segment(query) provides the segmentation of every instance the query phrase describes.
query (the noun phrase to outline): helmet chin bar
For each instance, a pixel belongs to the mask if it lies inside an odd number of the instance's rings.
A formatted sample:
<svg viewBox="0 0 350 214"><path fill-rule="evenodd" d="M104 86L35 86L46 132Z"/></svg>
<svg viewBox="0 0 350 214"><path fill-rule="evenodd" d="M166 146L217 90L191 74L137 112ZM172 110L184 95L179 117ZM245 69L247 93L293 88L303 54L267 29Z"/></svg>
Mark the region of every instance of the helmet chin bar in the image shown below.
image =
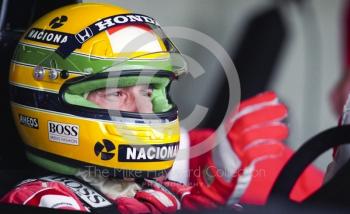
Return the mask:
<svg viewBox="0 0 350 214"><path fill-rule="evenodd" d="M34 148L26 145L26 154L28 159L40 166L50 171L58 173L70 175L74 175L80 170L84 170L88 171L89 175L96 176L106 176L115 178L120 179L132 179L155 178L159 178L166 177L171 168L166 169L162 170L146 171L138 170L129 170L112 168L96 165L89 163L83 162L76 160L67 158L43 151Z"/></svg>

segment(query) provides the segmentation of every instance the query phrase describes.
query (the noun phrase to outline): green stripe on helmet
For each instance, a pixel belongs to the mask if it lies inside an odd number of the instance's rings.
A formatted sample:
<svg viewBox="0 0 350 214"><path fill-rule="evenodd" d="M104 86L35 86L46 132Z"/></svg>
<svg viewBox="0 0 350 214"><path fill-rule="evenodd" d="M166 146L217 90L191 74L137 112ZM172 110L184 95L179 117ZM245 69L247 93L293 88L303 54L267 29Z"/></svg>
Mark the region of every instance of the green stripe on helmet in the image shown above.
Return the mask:
<svg viewBox="0 0 350 214"><path fill-rule="evenodd" d="M16 51L14 55L14 60L20 63L35 65L40 65L44 67L53 68L64 70L79 72L83 74L89 73L90 74L113 70L144 69L150 69L163 70L171 72L173 67L171 62L171 58L162 60L146 59L139 59L135 58L131 59L121 58L117 59L109 58L99 58L91 56L76 53L72 53L70 56L65 59L55 53L55 49L44 48L37 46L28 45L21 43L17 47Z"/></svg>

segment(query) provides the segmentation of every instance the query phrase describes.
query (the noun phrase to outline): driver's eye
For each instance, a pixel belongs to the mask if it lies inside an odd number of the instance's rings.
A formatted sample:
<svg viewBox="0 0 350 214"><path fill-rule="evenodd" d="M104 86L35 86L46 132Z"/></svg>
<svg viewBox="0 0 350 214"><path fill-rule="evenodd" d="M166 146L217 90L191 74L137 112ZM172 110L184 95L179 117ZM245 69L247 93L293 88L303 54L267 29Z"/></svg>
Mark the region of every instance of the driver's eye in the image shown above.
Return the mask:
<svg viewBox="0 0 350 214"><path fill-rule="evenodd" d="M107 93L107 96L122 96L122 92L120 91L117 91L113 92Z"/></svg>
<svg viewBox="0 0 350 214"><path fill-rule="evenodd" d="M141 94L142 96L151 97L153 92L153 89L149 88L147 89L145 89L141 90Z"/></svg>
<svg viewBox="0 0 350 214"><path fill-rule="evenodd" d="M112 89L110 90L106 90L103 96L110 101L115 101L121 98L124 94L123 90L117 89L116 90Z"/></svg>

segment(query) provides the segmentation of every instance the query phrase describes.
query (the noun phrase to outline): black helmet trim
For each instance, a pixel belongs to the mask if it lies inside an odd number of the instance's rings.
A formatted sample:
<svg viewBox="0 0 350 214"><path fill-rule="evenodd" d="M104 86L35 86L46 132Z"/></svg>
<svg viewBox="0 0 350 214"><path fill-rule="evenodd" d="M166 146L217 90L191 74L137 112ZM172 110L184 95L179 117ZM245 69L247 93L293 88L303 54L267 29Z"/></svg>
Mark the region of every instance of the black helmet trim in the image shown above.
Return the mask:
<svg viewBox="0 0 350 214"><path fill-rule="evenodd" d="M94 23L90 25L73 36L68 37L68 41L60 45L56 52L58 54L63 58L67 57L75 50L82 47L81 46L88 40L101 32L113 27L129 24L150 24L159 27L159 24L152 18L148 16L140 14L128 13L130 14L121 14L107 17Z"/></svg>
<svg viewBox="0 0 350 214"><path fill-rule="evenodd" d="M81 81L87 81L100 79L104 79L114 77L138 76L145 76L164 77L168 78L171 80L175 79L176 77L174 73L164 70L158 70L142 69L139 69L135 70L129 70L115 71L103 72L96 74L86 75L67 80L61 88L60 91L64 90L70 85L73 83Z"/></svg>
<svg viewBox="0 0 350 214"><path fill-rule="evenodd" d="M31 153L35 155L55 162L64 164L71 167L81 169L86 169L88 170L92 168L90 167L98 168L105 171L108 171L109 175L110 175L116 178L155 178L165 176L169 172L171 168L166 169L162 170L149 171L135 170L129 170L113 168L106 167L93 164L80 161L57 155L37 149L30 146L26 145L26 150Z"/></svg>
<svg viewBox="0 0 350 214"><path fill-rule="evenodd" d="M128 118L141 119L136 123L144 123L144 119L156 120L162 122L168 122L173 121L177 119L177 109L176 105L170 110L166 112L158 114L144 114L129 112L118 111L114 111L102 109L93 109L85 107L70 105L62 102L62 95L55 93L27 88L22 87L10 84L11 101L18 104L38 109L43 112L43 110L57 112L63 114L67 114L87 118L96 119L109 121L113 121L113 117L112 119L111 116L117 117Z"/></svg>

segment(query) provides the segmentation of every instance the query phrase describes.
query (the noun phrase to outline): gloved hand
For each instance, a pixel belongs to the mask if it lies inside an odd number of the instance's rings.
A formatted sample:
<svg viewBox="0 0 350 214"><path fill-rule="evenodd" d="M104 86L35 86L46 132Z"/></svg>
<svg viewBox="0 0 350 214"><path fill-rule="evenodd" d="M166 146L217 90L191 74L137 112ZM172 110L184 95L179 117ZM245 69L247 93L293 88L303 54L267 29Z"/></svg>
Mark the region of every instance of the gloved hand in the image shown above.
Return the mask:
<svg viewBox="0 0 350 214"><path fill-rule="evenodd" d="M275 93L271 92L266 92L242 102L239 106L230 119L226 124L226 127L230 127L227 134L227 139L230 146L241 162L237 172L232 176L230 180L227 180L221 176L222 169L217 168L210 155L207 156L206 167L199 175L196 179L196 184L191 192L196 194L205 196L218 205L233 205L238 202L240 196L242 196L246 187L249 183L257 164L266 160L280 157L284 153L285 147L282 142L288 136L288 127L281 121L287 117L287 109L283 104L279 103L278 99ZM244 185L237 180L243 180ZM210 175L208 180L208 173Z"/></svg>
<svg viewBox="0 0 350 214"><path fill-rule="evenodd" d="M193 187L189 186L173 181L167 180L159 182L155 181L156 180L145 179L144 187L147 188L137 192L134 198L122 197L118 198L116 201L117 206L119 211L124 214L128 214L155 213L174 213L179 210L198 211L201 209L212 209L217 207L217 204L202 194L198 194L192 191Z"/></svg>
<svg viewBox="0 0 350 214"><path fill-rule="evenodd" d="M120 197L116 199L117 207L120 213L127 214L141 214L150 213L154 214L167 213L174 213L181 208L181 204L175 193L171 192L161 183L155 180L145 179L142 185L143 189L138 191L133 198L129 197Z"/></svg>
<svg viewBox="0 0 350 214"><path fill-rule="evenodd" d="M287 138L288 134L288 127L281 121L287 117L287 109L284 104L279 103L277 96L274 92L265 92L241 103L237 113L232 119L232 127L227 136L235 152L242 162L242 166L245 167L256 162L261 161L267 158L273 158L280 155L284 147L281 142Z"/></svg>
<svg viewBox="0 0 350 214"><path fill-rule="evenodd" d="M217 207L217 204L209 198L204 194L198 193L194 191L192 186L188 186L177 182L171 181L165 181L161 183L165 186L181 200L181 209L192 211L198 211L202 209L212 209Z"/></svg>

